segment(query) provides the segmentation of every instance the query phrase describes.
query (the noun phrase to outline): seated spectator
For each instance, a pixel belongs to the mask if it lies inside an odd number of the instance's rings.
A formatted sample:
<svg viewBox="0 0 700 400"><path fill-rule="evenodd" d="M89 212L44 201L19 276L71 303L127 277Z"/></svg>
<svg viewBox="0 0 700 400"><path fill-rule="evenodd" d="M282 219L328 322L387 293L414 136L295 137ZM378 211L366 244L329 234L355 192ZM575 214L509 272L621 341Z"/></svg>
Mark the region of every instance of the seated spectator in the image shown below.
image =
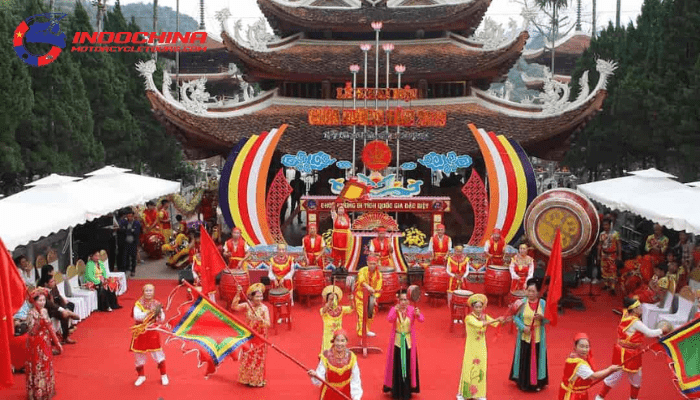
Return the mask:
<svg viewBox="0 0 700 400"><path fill-rule="evenodd" d="M666 276L672 284L672 288L671 289L674 293L685 285L686 275L684 267L680 266L676 261L675 254L669 251L667 254L667 272Z"/></svg>
<svg viewBox="0 0 700 400"><path fill-rule="evenodd" d="M22 278L27 286L36 286L37 282L40 277L38 269L32 266L24 254L14 259L15 264L19 271Z"/></svg>
<svg viewBox="0 0 700 400"><path fill-rule="evenodd" d="M39 281L38 286L47 288L49 292L46 298L46 308L50 317L59 321L61 325L62 335L62 343L69 344L76 344L75 340L68 337L71 332L71 320L78 320L81 318L74 312L75 306L72 302L67 301L61 295L54 278L55 272L53 266L48 264L42 267L42 275Z"/></svg>
<svg viewBox="0 0 700 400"><path fill-rule="evenodd" d="M121 308L118 303L116 293L118 282L110 282L107 275L107 270L100 258L100 253L98 249L92 253L89 260L86 265L85 280L89 286L93 286L98 293L98 311L110 311Z"/></svg>
<svg viewBox="0 0 700 400"><path fill-rule="evenodd" d="M187 225L183 220L183 219L182 215L177 214L176 218L177 223L175 227L176 236L178 233L187 235L187 231L188 231Z"/></svg>
<svg viewBox="0 0 700 400"><path fill-rule="evenodd" d="M26 299L22 306L13 317L14 327L14 336L20 336L24 334L28 331L27 319L29 310L32 308L31 303Z"/></svg>

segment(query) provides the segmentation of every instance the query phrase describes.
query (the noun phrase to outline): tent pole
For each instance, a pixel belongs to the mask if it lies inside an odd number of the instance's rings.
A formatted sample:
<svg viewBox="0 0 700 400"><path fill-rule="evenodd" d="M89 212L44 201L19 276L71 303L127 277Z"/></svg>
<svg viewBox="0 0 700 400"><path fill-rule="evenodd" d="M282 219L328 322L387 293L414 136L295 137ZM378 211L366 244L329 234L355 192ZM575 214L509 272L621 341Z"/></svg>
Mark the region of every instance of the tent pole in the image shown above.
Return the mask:
<svg viewBox="0 0 700 400"><path fill-rule="evenodd" d="M73 227L70 227L69 230L68 234L69 248L69 252L70 264L68 265L73 265Z"/></svg>

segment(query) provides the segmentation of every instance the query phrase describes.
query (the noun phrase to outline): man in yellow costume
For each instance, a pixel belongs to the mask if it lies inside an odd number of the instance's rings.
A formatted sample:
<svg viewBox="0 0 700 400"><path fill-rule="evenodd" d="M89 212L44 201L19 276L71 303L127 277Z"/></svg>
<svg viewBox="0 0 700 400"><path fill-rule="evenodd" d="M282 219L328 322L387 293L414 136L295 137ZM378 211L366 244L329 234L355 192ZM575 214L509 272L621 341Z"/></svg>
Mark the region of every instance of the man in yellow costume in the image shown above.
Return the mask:
<svg viewBox="0 0 700 400"><path fill-rule="evenodd" d="M382 287L382 276L378 268L379 260L377 256L371 255L367 257L367 266L360 269L358 272L354 293L355 308L358 314L357 331L358 336L362 336L362 330L363 318L365 310L364 301L364 289L368 290L370 296L377 298L380 296ZM368 318L366 327L367 331L367 336L374 337L375 333L370 331L373 318ZM375 303L375 307L373 315L376 315L379 306Z"/></svg>

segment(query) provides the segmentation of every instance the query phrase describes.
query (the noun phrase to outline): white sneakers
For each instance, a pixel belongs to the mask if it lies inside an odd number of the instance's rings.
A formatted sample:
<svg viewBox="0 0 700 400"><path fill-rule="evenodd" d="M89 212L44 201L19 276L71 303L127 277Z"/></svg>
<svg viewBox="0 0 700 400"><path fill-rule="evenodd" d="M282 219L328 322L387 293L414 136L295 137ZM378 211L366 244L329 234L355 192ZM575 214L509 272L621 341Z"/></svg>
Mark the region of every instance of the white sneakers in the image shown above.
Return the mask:
<svg viewBox="0 0 700 400"><path fill-rule="evenodd" d="M597 279L593 279L591 283L594 284L594 285L599 283L599 281Z"/></svg>
<svg viewBox="0 0 700 400"><path fill-rule="evenodd" d="M145 376L139 376L135 382L134 385L138 387L139 386L140 386L145 382L146 378ZM161 381L162 385L166 386L169 384L169 380L167 375L161 375Z"/></svg>
<svg viewBox="0 0 700 400"><path fill-rule="evenodd" d="M373 332L369 331L367 331L367 336L370 337L374 337L377 335Z"/></svg>
<svg viewBox="0 0 700 400"><path fill-rule="evenodd" d="M282 322L282 318L280 318L277 320L277 324L281 324Z"/></svg>

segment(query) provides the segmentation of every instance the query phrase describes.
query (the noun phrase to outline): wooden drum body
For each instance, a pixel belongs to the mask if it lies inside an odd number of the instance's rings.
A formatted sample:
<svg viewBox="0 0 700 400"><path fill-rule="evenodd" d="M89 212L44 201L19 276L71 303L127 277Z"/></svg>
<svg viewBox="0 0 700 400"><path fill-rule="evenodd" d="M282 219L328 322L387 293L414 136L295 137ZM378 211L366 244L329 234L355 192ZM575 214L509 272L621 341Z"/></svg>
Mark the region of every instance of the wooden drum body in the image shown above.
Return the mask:
<svg viewBox="0 0 700 400"><path fill-rule="evenodd" d="M219 285L219 296L228 303L233 299L237 291L237 284L241 286L244 294L250 286L250 280L247 272L240 270L224 270L222 273Z"/></svg>
<svg viewBox="0 0 700 400"><path fill-rule="evenodd" d="M274 288L269 290L268 297L270 304L275 304L290 303L291 299L290 291L285 288Z"/></svg>
<svg viewBox="0 0 700 400"><path fill-rule="evenodd" d="M592 248L596 241L600 226L599 218L595 208L589 199L582 194L570 189L559 188L547 191L537 197L526 210L524 219L526 235L536 249L545 255L550 255L557 227L561 232L562 259L570 259L585 253Z"/></svg>
<svg viewBox="0 0 700 400"><path fill-rule="evenodd" d="M473 292L466 290L455 290L452 294L452 302L453 306L461 306L468 307L468 301L469 297L473 294Z"/></svg>
<svg viewBox="0 0 700 400"><path fill-rule="evenodd" d="M149 258L154 259L158 259L162 258L163 254L162 246L166 243L164 236L158 232L151 232L143 235L143 239L142 244L144 251L148 254Z"/></svg>
<svg viewBox="0 0 700 400"><path fill-rule="evenodd" d="M295 290L298 295L308 296L317 295L321 295L325 284L325 277L322 269L317 268L300 268L296 270L293 278L293 282Z"/></svg>
<svg viewBox="0 0 700 400"><path fill-rule="evenodd" d="M396 302L396 293L399 291L400 287L399 279L397 274L393 268L379 268L382 275L382 289L380 297L377 299L379 304L392 304Z"/></svg>
<svg viewBox="0 0 700 400"><path fill-rule="evenodd" d="M425 289L425 293L446 293L449 285L449 281L450 277L447 273L445 266L433 265L428 267L425 273L424 281Z"/></svg>
<svg viewBox="0 0 700 400"><path fill-rule="evenodd" d="M504 266L488 265L484 277L485 292L488 294L502 296L510 293L511 279L509 268Z"/></svg>

